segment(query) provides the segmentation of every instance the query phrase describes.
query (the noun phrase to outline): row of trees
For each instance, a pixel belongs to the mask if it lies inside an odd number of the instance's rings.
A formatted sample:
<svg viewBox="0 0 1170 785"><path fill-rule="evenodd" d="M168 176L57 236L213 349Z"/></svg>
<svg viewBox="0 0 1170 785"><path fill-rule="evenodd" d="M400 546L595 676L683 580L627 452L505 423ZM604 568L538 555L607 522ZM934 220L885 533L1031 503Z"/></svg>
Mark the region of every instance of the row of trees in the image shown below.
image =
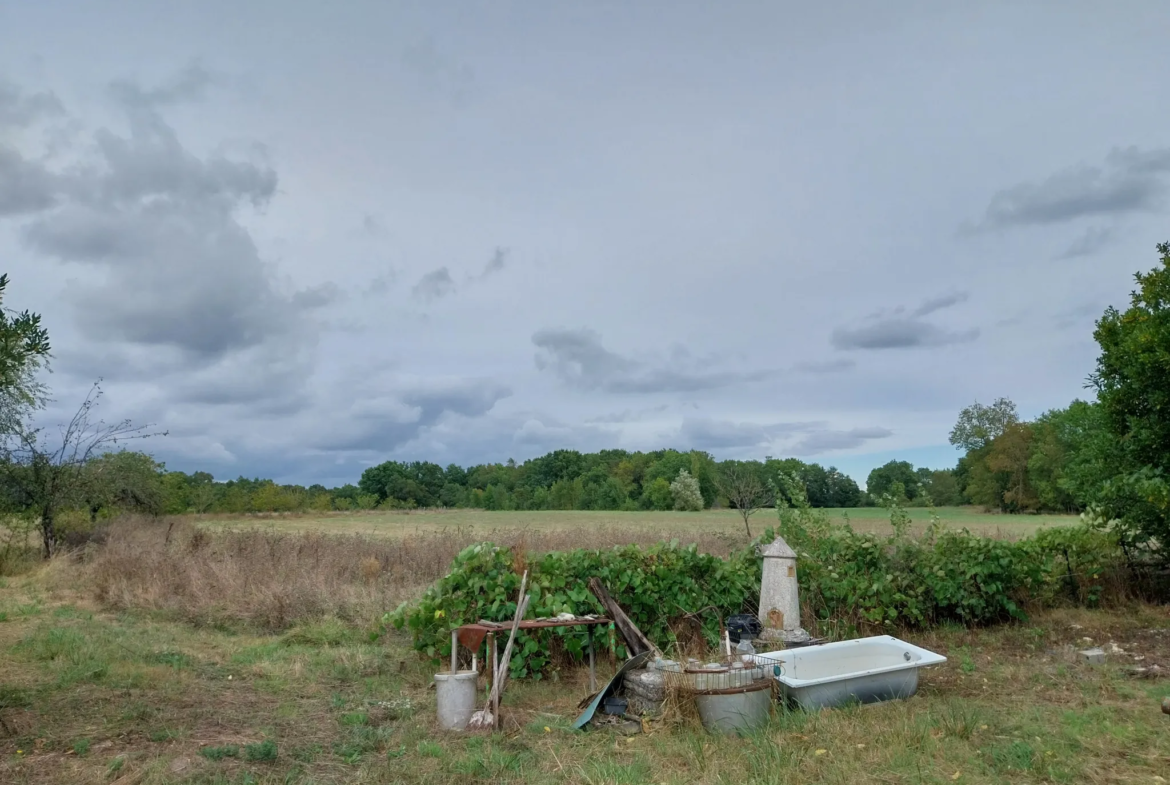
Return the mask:
<svg viewBox="0 0 1170 785"><path fill-rule="evenodd" d="M1166 559L1170 540L1170 243L1159 244L1160 265L1148 273L1138 273L1128 309L1107 308L1093 332L1101 353L1086 386L1096 392L1096 401L1075 400L1066 408L1049 410L1032 421L1020 421L1014 403L1001 398L989 405L975 404L963 410L950 436L951 443L967 451L953 473L964 500L1006 512L1054 511L1083 512L1088 518L1118 531L1127 548L1148 548Z"/></svg>
<svg viewBox="0 0 1170 785"><path fill-rule="evenodd" d="M472 507L493 510L667 510L720 506L739 508L746 526L753 510L789 501L772 482L781 472L802 482L813 507L852 507L891 497L910 504L978 504L1006 512L1081 511L1122 532L1127 544L1159 547L1170 535L1170 255L1170 244L1161 244L1159 268L1138 276L1128 310L1107 309L1093 333L1102 351L1088 385L1097 393L1097 401L1077 401L1025 423L1008 398L963 409L949 439L966 452L954 470L916 469L907 462L893 461L870 472L866 493L838 470L796 460L717 461L706 452L604 450L593 454L561 449L527 462L444 467L425 461L383 463L365 470L357 485L337 487L281 485L261 479L218 482L208 473L169 472L143 452L112 451L121 441L150 435L126 421L112 426L90 418L100 390L89 396L56 441L29 424L31 414L45 402L45 389L37 377L49 358L49 338L37 315L2 308L7 276L0 276L0 504L5 512L38 521L47 555L59 537L57 522L62 512L92 520L119 510L134 509L154 513L373 509L377 507Z"/></svg>
<svg viewBox="0 0 1170 785"><path fill-rule="evenodd" d="M800 478L808 486L811 503L821 507L844 507L864 504L865 496L854 481L835 469L796 460L767 458L763 461L716 461L709 453L698 451L683 452L671 449L648 452L605 450L593 454L561 449L523 463L486 464L465 469L453 464L445 468L429 462L388 462L366 469L358 484L359 491L376 498L379 504L394 506L476 507L492 510L667 510L677 508L670 486L684 470L698 482L703 507L736 506L733 498L746 478L754 478L759 487L757 507L775 505L775 491L770 480L783 470Z"/></svg>

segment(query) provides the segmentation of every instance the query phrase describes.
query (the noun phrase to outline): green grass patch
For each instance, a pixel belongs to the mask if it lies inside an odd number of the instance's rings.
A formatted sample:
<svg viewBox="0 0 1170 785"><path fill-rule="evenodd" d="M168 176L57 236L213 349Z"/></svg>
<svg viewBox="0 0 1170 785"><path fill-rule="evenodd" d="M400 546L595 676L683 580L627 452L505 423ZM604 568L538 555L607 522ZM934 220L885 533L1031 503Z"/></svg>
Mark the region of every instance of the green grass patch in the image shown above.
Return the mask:
<svg viewBox="0 0 1170 785"><path fill-rule="evenodd" d="M271 740L265 740L258 743L246 744L243 749L245 761L253 762L272 762L277 759L278 751L276 743Z"/></svg>
<svg viewBox="0 0 1170 785"><path fill-rule="evenodd" d="M199 750L199 754L206 759L213 761L219 761L228 758L235 758L239 756L240 748L236 745L205 746Z"/></svg>

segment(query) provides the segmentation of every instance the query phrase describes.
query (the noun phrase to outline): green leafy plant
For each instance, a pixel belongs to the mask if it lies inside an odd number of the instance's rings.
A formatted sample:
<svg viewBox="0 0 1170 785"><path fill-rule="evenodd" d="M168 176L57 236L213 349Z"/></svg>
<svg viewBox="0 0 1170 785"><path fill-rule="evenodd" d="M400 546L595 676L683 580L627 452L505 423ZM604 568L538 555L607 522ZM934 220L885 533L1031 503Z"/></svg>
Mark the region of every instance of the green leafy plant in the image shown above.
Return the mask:
<svg viewBox="0 0 1170 785"><path fill-rule="evenodd" d="M244 758L250 762L271 762L276 760L278 751L276 743L271 740L265 740L261 742L244 745Z"/></svg>
<svg viewBox="0 0 1170 785"><path fill-rule="evenodd" d="M547 617L567 612L579 615L603 610L586 586L590 577L598 577L647 636L665 649L675 641L672 623L703 608L715 609L699 617L708 643L717 643L719 617L754 609L761 573L760 546L782 535L798 554L798 579L806 613L829 629L883 630L954 622L972 626L1026 617L1026 608L1066 602L1091 605L1101 602L1107 576L1121 574L1125 562L1116 537L1083 525L1042 531L1033 537L1012 542L944 528L935 515L923 536L910 536L908 517L896 499L887 499L893 532L885 536L831 523L823 511L811 508L802 485L792 476L780 475L777 485L778 527L767 529L755 542L723 559L671 541L644 548L635 546L547 553L518 564L524 556L486 542L468 547L457 556L449 573L429 588L417 602L405 604L384 616L382 623L413 632L415 649L434 659L449 656L450 628L481 618L504 622L513 617L522 566L530 570L531 615ZM555 638L569 658L581 658L586 646L585 633L574 627L519 635L511 672L514 677L539 676L550 666L550 642Z"/></svg>
<svg viewBox="0 0 1170 785"><path fill-rule="evenodd" d="M234 758L239 756L240 748L236 745L224 745L220 746L210 746L204 747L199 750L199 754L209 760L218 761L228 758Z"/></svg>

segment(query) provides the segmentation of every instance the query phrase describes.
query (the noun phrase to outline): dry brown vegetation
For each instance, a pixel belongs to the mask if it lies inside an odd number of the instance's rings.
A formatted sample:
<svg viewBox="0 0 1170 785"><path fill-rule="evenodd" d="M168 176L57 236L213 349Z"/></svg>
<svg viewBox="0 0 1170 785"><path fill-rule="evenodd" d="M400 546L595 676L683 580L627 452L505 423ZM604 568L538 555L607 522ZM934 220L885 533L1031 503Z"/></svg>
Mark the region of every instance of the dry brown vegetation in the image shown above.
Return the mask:
<svg viewBox="0 0 1170 785"><path fill-rule="evenodd" d="M654 541L673 534L658 527L521 529L449 527L405 537L200 527L185 519L119 521L82 550L0 583L0 782L24 785L64 782L176 783L401 782L633 783L912 782L1147 782L1170 765L1170 737L1157 703L1165 692L1170 619L1165 608L1134 603L1109 611L1066 609L1035 614L1030 622L978 629L951 626L904 635L951 658L924 674L920 695L910 700L821 713L779 710L766 728L746 739L710 737L692 722L650 723L650 733L626 739L601 731L574 733L568 727L588 686L583 669L565 666L545 681L516 680L505 695L506 732L487 736L445 734L436 728L431 664L417 657L406 634L392 632L373 643L364 633L367 622L445 573L456 551L485 537L526 552ZM720 554L743 542L725 535L692 533L678 538ZM1091 642L1110 652L1103 667L1084 664L1075 651ZM598 665L603 679L617 664L603 652Z"/></svg>
<svg viewBox="0 0 1170 785"><path fill-rule="evenodd" d="M723 555L742 541L722 533L683 534L645 529L624 532L613 528L536 530L514 529L487 531L458 528L419 532L411 537L391 538L360 534L327 534L256 528L209 531L181 518L162 520L126 518L113 524L103 533L103 543L83 551L84 573L98 601L108 608L162 610L199 624L245 623L264 629L279 630L302 621L329 616L364 624L416 595L447 571L455 555L470 544L487 540L533 553L620 544L649 544L676 536L706 551Z"/></svg>

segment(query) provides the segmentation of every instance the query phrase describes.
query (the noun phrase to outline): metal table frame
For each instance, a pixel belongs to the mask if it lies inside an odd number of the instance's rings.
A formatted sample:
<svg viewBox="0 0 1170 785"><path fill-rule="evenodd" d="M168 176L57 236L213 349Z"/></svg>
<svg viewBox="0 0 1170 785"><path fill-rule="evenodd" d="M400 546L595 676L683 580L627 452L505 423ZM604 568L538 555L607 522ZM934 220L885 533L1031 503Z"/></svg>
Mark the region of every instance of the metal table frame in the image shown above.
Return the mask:
<svg viewBox="0 0 1170 785"><path fill-rule="evenodd" d="M561 627L586 626L590 684L590 692L596 691L594 636L594 627L611 623L612 619L601 617L588 619L556 620L532 620L519 622L518 628L522 630L543 629ZM451 654L453 672L455 668L459 632L482 633L486 635L488 646L488 654L491 658L493 665L491 676L494 680L494 666L498 659L496 633L509 631L511 625L504 624L480 623L462 625L452 630L452 647Z"/></svg>

